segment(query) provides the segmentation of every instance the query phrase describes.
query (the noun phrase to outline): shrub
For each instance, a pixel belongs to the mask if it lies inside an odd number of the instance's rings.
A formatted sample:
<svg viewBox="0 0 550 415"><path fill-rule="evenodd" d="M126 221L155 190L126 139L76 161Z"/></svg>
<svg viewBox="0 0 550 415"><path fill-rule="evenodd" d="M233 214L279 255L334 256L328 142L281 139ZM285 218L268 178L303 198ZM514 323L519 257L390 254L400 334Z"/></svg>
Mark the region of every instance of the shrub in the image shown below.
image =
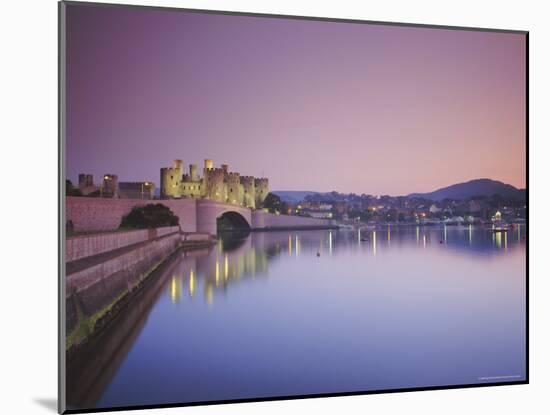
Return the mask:
<svg viewBox="0 0 550 415"><path fill-rule="evenodd" d="M135 207L126 215L122 219L120 226L120 228L142 229L149 228L154 228L166 226L179 226L179 218L166 206L158 203L156 204L148 204L144 206L139 206Z"/></svg>

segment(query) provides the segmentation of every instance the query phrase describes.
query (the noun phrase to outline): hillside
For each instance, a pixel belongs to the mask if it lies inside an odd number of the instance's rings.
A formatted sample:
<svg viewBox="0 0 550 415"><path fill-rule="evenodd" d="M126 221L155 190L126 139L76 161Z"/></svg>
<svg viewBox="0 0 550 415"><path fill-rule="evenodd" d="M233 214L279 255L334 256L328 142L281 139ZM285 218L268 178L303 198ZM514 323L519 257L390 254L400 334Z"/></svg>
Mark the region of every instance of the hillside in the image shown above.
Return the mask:
<svg viewBox="0 0 550 415"><path fill-rule="evenodd" d="M318 192L308 191L273 191L272 193L278 196L285 202L293 203L297 203L302 201L306 198L305 197L312 194L316 194Z"/></svg>
<svg viewBox="0 0 550 415"><path fill-rule="evenodd" d="M430 199L436 201L440 201L446 198L459 200L462 199L466 199L475 196L491 196L495 194L498 194L504 197L518 198L518 199L526 197L524 191L513 186L502 182L489 179L478 179L462 183L456 184L427 193L417 193L409 194L408 197L416 197Z"/></svg>

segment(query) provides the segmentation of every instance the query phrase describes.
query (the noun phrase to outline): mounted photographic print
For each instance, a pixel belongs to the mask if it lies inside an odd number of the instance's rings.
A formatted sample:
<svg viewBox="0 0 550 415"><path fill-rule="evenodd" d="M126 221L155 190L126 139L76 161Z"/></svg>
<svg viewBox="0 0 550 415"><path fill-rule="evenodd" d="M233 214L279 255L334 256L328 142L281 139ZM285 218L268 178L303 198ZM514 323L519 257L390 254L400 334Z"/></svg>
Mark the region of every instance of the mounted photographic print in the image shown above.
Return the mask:
<svg viewBox="0 0 550 415"><path fill-rule="evenodd" d="M60 170L60 398L60 412L82 412L496 385L528 383L527 164L527 32L90 3L59 3Z"/></svg>

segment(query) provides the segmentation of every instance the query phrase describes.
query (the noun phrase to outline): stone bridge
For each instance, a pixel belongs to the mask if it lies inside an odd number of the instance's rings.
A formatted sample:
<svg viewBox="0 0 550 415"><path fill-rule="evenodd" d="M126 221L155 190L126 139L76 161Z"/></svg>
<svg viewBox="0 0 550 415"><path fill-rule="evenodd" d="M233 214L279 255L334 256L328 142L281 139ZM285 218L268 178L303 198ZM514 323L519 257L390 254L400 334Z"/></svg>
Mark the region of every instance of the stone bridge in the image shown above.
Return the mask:
<svg viewBox="0 0 550 415"><path fill-rule="evenodd" d="M217 218L225 217L232 223L234 227L244 229L251 229L254 227L252 209L236 205L218 202L206 199L196 199L196 228L197 232L215 234L217 233Z"/></svg>
<svg viewBox="0 0 550 415"><path fill-rule="evenodd" d="M66 201L66 222L70 221L75 231L106 231L118 229L123 216L130 212L133 207L153 203L160 203L170 208L179 218L182 231L217 234L217 219L223 216L231 221L237 228L249 228L253 230L266 230L296 228L327 228L334 227L334 222L330 220L301 217L297 216L277 215L236 205L218 202L206 199L194 199L190 198L158 200L123 199L78 197L67 196Z"/></svg>

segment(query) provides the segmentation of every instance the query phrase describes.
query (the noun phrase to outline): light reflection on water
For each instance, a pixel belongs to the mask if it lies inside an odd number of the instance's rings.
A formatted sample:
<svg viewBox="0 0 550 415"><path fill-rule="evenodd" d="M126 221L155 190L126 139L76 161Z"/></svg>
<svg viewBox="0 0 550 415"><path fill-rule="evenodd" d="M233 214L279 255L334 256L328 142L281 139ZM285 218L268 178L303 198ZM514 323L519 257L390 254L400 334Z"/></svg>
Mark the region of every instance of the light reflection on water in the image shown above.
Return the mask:
<svg viewBox="0 0 550 415"><path fill-rule="evenodd" d="M122 352L111 358L108 336L104 347L97 347L108 375L101 375L89 391L74 394L73 407L135 405L326 393L443 385L481 383L481 376L515 376L509 380L524 380L525 343L525 230L522 226L503 234L474 226L433 228L412 226L356 231L317 231L254 233L238 240L224 239L211 249L182 254L159 279L158 289L153 290L135 307L144 309L134 318L129 317L114 330L133 339Z"/></svg>

